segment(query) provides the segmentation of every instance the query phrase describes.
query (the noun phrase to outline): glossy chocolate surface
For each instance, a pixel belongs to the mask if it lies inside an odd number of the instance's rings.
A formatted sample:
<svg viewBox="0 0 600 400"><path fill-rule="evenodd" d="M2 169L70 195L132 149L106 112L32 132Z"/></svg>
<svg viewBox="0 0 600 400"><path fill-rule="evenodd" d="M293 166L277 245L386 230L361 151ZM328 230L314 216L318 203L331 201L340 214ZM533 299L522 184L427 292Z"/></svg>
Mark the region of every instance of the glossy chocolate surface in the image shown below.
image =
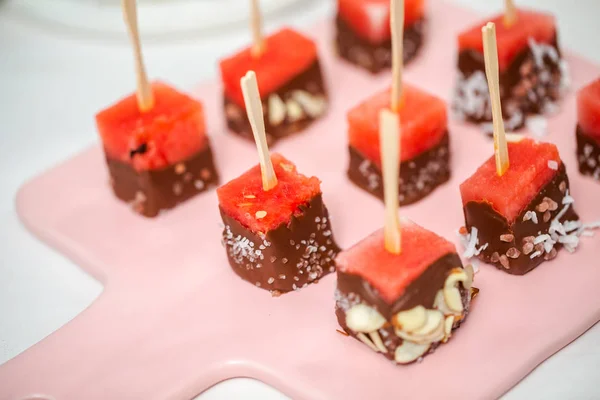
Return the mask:
<svg viewBox="0 0 600 400"><path fill-rule="evenodd" d="M439 143L411 160L403 161L400 166L399 195L400 205L408 205L416 202L427 196L436 188L450 179L450 160L449 137L447 132ZM356 149L350 146L350 163L347 174L351 181L364 190L383 200L384 199L382 173L378 166L366 158Z"/></svg>
<svg viewBox="0 0 600 400"><path fill-rule="evenodd" d="M260 288L268 290L274 295L300 289L328 274L335 271L334 258L340 250L333 238L328 212L319 193L305 206L300 206L300 212L291 216L290 222L282 225L266 233L255 233L241 225L238 221L226 214L220 209L221 216L224 224L223 241L231 267L241 278Z"/></svg>
<svg viewBox="0 0 600 400"><path fill-rule="evenodd" d="M328 104L327 93L319 61L316 61L306 70L273 93L261 93L267 140L270 145L282 138L301 131L321 116L326 113ZM254 141L250 124L245 109L224 95L224 107L227 126L233 132L249 140ZM275 118L274 114L284 113L284 119ZM303 101L310 101L310 104L302 104ZM298 92L302 92L299 97ZM272 96L273 100L269 101Z"/></svg>
<svg viewBox="0 0 600 400"><path fill-rule="evenodd" d="M130 164L107 157L106 159L109 171L111 184L115 195L120 199L131 204L133 210L146 217L156 217L160 211L170 209L213 186L218 184L219 179L214 162L209 142L206 147L188 159L162 169L139 171L135 170ZM135 151L132 157L136 156Z"/></svg>
<svg viewBox="0 0 600 400"><path fill-rule="evenodd" d="M391 68L392 51L391 48L391 38L379 44L374 44L358 36L352 28L338 15L336 18L336 44L338 53L340 57L375 74L383 70ZM415 58L423 44L424 37L425 19L420 19L404 29L403 50L403 55L404 63L407 64Z"/></svg>

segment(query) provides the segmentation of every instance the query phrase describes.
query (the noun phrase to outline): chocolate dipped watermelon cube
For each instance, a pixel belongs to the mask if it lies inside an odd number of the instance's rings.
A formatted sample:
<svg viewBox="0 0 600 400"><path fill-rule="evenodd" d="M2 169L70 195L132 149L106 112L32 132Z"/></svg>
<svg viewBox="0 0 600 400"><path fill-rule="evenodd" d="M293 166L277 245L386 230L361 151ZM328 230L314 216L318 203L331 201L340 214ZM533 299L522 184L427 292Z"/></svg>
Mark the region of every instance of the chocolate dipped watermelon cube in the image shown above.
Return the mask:
<svg viewBox="0 0 600 400"><path fill-rule="evenodd" d="M518 10L516 23L507 27L503 21L504 15L498 15L492 19L496 26L500 91L503 113L507 130L515 130L525 125L528 116L552 113L557 109L556 103L563 95L568 85L568 74L566 61L562 57L558 42L558 33L554 17L540 12ZM489 20L485 20L459 35L458 40L459 49L458 60L459 77L457 82L453 104L453 110L458 118L482 125L487 133L492 134L492 115L484 61L481 29Z"/></svg>
<svg viewBox="0 0 600 400"><path fill-rule="evenodd" d="M390 14L390 0L338 0L338 12L336 18L336 44L339 55L344 59L373 73L377 73L391 67L392 52L391 43ZM425 22L425 0L405 0L405 18L403 48L403 58L405 64L409 62L416 56L422 45L423 41Z"/></svg>
<svg viewBox="0 0 600 400"><path fill-rule="evenodd" d="M600 78L599 78L580 90L577 97L578 124L576 133L577 141L577 150L579 169L582 174L591 176L600 182Z"/></svg>
<svg viewBox="0 0 600 400"><path fill-rule="evenodd" d="M224 107L227 124L231 131L253 141L253 135L246 111L239 80L250 70L255 71L263 105L267 142L272 143L279 139L302 130L325 113L327 109L327 95L319 62L316 44L310 39L291 29L285 28L265 39L264 53L259 56L253 56L250 47L220 62L220 68L224 90Z"/></svg>
<svg viewBox="0 0 600 400"><path fill-rule="evenodd" d="M555 258L558 251L564 246L572 252L579 242L575 230L579 228L578 217L572 206L573 200L569 193L569 182L563 162L555 145L526 139L513 143L508 143L510 166L503 176L497 176L494 156L488 160L469 178L460 185L467 231L465 257L476 255L481 259L510 274L523 275L536 267L543 262Z"/></svg>
<svg viewBox="0 0 600 400"><path fill-rule="evenodd" d="M383 230L378 230L349 249L340 253L337 258L336 316L341 327L351 336L365 343L368 347L399 364L406 364L416 361L435 350L437 346L448 341L453 331L459 327L468 314L472 295L478 289L472 288L473 270L470 265L464 268L453 244L441 237L404 218L401 222L402 253L394 255L385 249Z"/></svg>
<svg viewBox="0 0 600 400"><path fill-rule="evenodd" d="M429 194L438 186L450 179L450 155L446 105L442 100L410 85L404 84L402 106L400 112L401 134L399 190L399 200L401 205L407 205L416 202ZM390 90L386 90L371 97L348 112L348 127L350 162L348 173L349 179L361 188L383 200L384 196L379 139L379 114L381 109L390 107Z"/></svg>
<svg viewBox="0 0 600 400"><path fill-rule="evenodd" d="M263 190L260 166L257 165L237 178L217 189L220 211L224 225L223 240L231 268L243 279L259 287L270 291L274 295L302 288L335 270L334 259L339 250L333 238L328 212L323 202L319 179L315 177L307 177L297 172L295 165L279 154L272 154L271 158L278 182L274 188L266 192Z"/></svg>
<svg viewBox="0 0 600 400"><path fill-rule="evenodd" d="M155 82L151 85L154 96L155 103L152 109L146 112L140 112L135 94L130 95L96 115L97 129L102 140L109 171L111 185L116 197L131 204L135 211L146 217L156 217L161 210L170 209L217 183L218 177L206 131L202 104L188 96L161 82Z"/></svg>

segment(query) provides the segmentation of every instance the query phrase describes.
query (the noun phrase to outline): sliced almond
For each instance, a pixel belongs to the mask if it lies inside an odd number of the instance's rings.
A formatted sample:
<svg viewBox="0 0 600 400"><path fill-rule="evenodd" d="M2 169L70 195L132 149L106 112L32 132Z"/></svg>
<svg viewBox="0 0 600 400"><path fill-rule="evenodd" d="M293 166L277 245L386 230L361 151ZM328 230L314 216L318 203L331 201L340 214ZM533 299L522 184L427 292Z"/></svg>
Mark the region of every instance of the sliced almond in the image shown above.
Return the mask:
<svg viewBox="0 0 600 400"><path fill-rule="evenodd" d="M406 340L421 344L426 344L436 342L442 340L444 336L444 316L439 310L427 310L427 322L422 328L414 332L406 332L395 328L396 335Z"/></svg>
<svg viewBox="0 0 600 400"><path fill-rule="evenodd" d="M467 281L463 282L463 286L468 290L470 289L473 283L474 277L474 270L472 265L471 264L467 264L464 268L464 270L467 276Z"/></svg>
<svg viewBox="0 0 600 400"><path fill-rule="evenodd" d="M300 90L296 90L292 92L292 98L298 102L302 106L304 110L310 117L315 118L321 116L325 111L327 104L326 100L321 96L314 96L306 91Z"/></svg>
<svg viewBox="0 0 600 400"><path fill-rule="evenodd" d="M271 94L268 99L269 122L272 126L276 126L280 124L285 120L286 114L286 105L283 101L278 94Z"/></svg>
<svg viewBox="0 0 600 400"><path fill-rule="evenodd" d="M462 302L462 298L459 289L455 287L444 287L443 292L444 300L449 309L454 313L458 313L459 314L463 312L464 308Z"/></svg>
<svg viewBox="0 0 600 400"><path fill-rule="evenodd" d="M346 312L346 324L348 328L355 332L362 332L367 333L375 331L381 328L386 322L385 318L375 309L364 304L357 304Z"/></svg>
<svg viewBox="0 0 600 400"><path fill-rule="evenodd" d="M451 315L445 318L444 329L444 337L443 341L444 343L448 341L451 335L455 319L455 316Z"/></svg>
<svg viewBox="0 0 600 400"><path fill-rule="evenodd" d="M304 117L304 112L302 108L298 102L294 100L290 99L289 98L286 102L287 115L290 122L294 122L299 120Z"/></svg>
<svg viewBox="0 0 600 400"><path fill-rule="evenodd" d="M446 279L444 286L445 288L449 288L456 287L459 282L464 284L464 283L468 281L468 276L464 269L462 268L453 268L450 273Z"/></svg>
<svg viewBox="0 0 600 400"><path fill-rule="evenodd" d="M372 341L379 350L382 353L386 353L388 352L378 332L374 331L369 333L369 336Z"/></svg>
<svg viewBox="0 0 600 400"><path fill-rule="evenodd" d="M375 352L379 352L379 350L364 333L358 333L356 337L360 340Z"/></svg>
<svg viewBox="0 0 600 400"><path fill-rule="evenodd" d="M400 364L407 364L415 361L421 357L429 350L430 346L429 344L419 344L404 340L402 344L396 348L395 353L395 361Z"/></svg>
<svg viewBox="0 0 600 400"><path fill-rule="evenodd" d="M409 310L399 312L394 316L392 320L392 324L397 328L402 330L406 332L413 332L423 327L427 321L427 315L426 310L423 306L419 305Z"/></svg>

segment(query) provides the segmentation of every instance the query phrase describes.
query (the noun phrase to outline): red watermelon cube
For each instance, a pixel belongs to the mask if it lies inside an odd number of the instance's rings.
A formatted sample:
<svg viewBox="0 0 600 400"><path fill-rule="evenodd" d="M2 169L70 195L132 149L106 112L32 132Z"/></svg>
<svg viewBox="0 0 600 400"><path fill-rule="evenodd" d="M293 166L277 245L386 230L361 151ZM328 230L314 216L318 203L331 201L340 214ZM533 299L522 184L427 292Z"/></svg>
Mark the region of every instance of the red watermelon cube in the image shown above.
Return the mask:
<svg viewBox="0 0 600 400"><path fill-rule="evenodd" d="M220 68L223 85L225 111L228 127L234 132L253 141L252 132L246 114L240 80L250 69L256 73L258 85L263 102L267 135L270 142L299 131L324 114L327 104L327 97L317 53L317 47L313 40L289 28L285 28L265 38L264 53L258 56L253 55L250 47L220 62Z"/></svg>
<svg viewBox="0 0 600 400"><path fill-rule="evenodd" d="M400 176L400 204L409 204L419 200L431 192L436 187L448 180L450 175L449 156L449 147L446 106L444 101L406 83L403 87L403 104L399 114L401 133L400 156L401 161ZM350 156L349 178L360 187L383 200L383 194L379 137L379 114L382 109L390 107L390 90L385 90L369 98L349 111L347 115Z"/></svg>
<svg viewBox="0 0 600 400"><path fill-rule="evenodd" d="M530 38L537 42L551 44L555 40L556 32L556 24L555 19L552 15L531 11L519 9L517 12L517 22L510 26L504 25L504 14L498 15L491 19L487 19L477 24L468 30L459 34L458 38L459 46L459 51L471 49L483 54L483 44L481 30L482 27L489 22L495 23L496 27L496 33L499 67L502 72L512 63L513 59L527 47Z"/></svg>
<svg viewBox="0 0 600 400"><path fill-rule="evenodd" d="M155 102L153 108L146 112L140 112L135 94L132 94L97 114L96 119L97 126L104 148L114 191L118 198L128 202L133 202L135 210L146 216L156 216L160 210L170 208L217 182L217 176L206 132L202 103L161 82L155 82L151 85Z"/></svg>
<svg viewBox="0 0 600 400"><path fill-rule="evenodd" d="M336 313L339 323L348 334L362 341L375 351L400 364L410 363L429 353L439 344L448 340L452 332L466 318L470 306L473 271L471 267L464 268L453 244L441 237L404 218L401 222L402 250L400 254L391 254L385 249L384 230L379 230L338 255L336 259L337 270Z"/></svg>
<svg viewBox="0 0 600 400"><path fill-rule="evenodd" d="M339 56L353 63L374 73L391 67L390 0L338 0L338 13L336 19L336 43ZM403 47L404 63L410 62L417 54L423 43L423 33L425 22L425 0L405 0L405 15Z"/></svg>
<svg viewBox="0 0 600 400"><path fill-rule="evenodd" d="M578 92L577 99L578 123L576 135L577 137L577 149L579 169L582 174L591 176L596 180L600 182L600 78L587 85Z"/></svg>
<svg viewBox="0 0 600 400"><path fill-rule="evenodd" d="M391 36L390 27L390 0L338 0L338 11L339 15L347 24L351 26L358 36L375 44L389 40ZM409 27L417 21L424 17L425 0L407 0L404 2L405 10L405 27Z"/></svg>
<svg viewBox="0 0 600 400"><path fill-rule="evenodd" d="M279 293L299 289L334 270L333 258L339 250L333 239L327 210L322 199L319 179L315 177L306 177L298 172L294 164L279 154L272 154L271 158L278 182L274 188L268 191L263 190L260 166L256 166L221 187L217 191L221 215L224 223L223 240L232 269L245 280L274 293Z"/></svg>
<svg viewBox="0 0 600 400"><path fill-rule="evenodd" d="M568 193L569 183L565 167L560 158L558 150L554 144L535 141L531 139L523 139L508 145L510 167L502 177L497 175L494 156L490 158L469 178L461 184L460 188L467 228L472 236L468 252L470 256L477 254L484 260L509 273L521 275L533 269L543 261L553 259L565 239L559 239L557 232L565 235L569 232L567 228L562 227L565 222L579 220L571 205L572 200Z"/></svg>

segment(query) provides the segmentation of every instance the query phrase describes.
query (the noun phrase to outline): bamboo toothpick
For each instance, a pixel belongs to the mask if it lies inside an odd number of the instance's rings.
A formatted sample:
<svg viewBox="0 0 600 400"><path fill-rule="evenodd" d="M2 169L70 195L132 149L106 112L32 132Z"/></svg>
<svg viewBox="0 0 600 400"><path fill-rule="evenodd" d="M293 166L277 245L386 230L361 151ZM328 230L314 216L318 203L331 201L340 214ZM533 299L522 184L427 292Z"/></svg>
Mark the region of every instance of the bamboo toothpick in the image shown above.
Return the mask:
<svg viewBox="0 0 600 400"><path fill-rule="evenodd" d="M391 15L390 22L392 37L392 80L391 103L391 108L393 112L398 112L402 102L402 86L403 64L403 44L404 22L404 0L390 0Z"/></svg>
<svg viewBox="0 0 600 400"><path fill-rule="evenodd" d="M277 185L277 180L270 156L266 138L262 104L260 97L256 76L254 71L248 71L245 76L241 78L241 85L246 109L253 133L258 152L262 178L263 190L268 191Z"/></svg>
<svg viewBox="0 0 600 400"><path fill-rule="evenodd" d="M136 0L122 0L122 6L123 16L128 29L134 52L135 63L137 82L137 96L138 106L141 112L145 112L151 110L154 105L154 98L144 65L138 28Z"/></svg>
<svg viewBox="0 0 600 400"><path fill-rule="evenodd" d="M251 14L250 18L251 22L251 27L253 38L253 45L251 50L253 57L259 57L264 51L264 40L262 30L262 19L261 15L260 10L259 0L251 0Z"/></svg>
<svg viewBox="0 0 600 400"><path fill-rule="evenodd" d="M495 24L490 22L482 28L486 74L487 78L492 107L494 146L497 175L502 177L509 167L509 161L508 150L501 106L499 84L499 76L498 59Z"/></svg>
<svg viewBox="0 0 600 400"><path fill-rule="evenodd" d="M513 0L505 0L505 7L504 22L505 26L509 27L516 23L517 19L517 10L516 8Z"/></svg>
<svg viewBox="0 0 600 400"><path fill-rule="evenodd" d="M400 223L398 215L399 201L399 183L400 161L400 118L398 114L387 109L382 109L379 116L380 122L380 146L384 188L385 214L385 223L384 227L385 247L388 252L395 254L400 254L401 250L401 234Z"/></svg>

